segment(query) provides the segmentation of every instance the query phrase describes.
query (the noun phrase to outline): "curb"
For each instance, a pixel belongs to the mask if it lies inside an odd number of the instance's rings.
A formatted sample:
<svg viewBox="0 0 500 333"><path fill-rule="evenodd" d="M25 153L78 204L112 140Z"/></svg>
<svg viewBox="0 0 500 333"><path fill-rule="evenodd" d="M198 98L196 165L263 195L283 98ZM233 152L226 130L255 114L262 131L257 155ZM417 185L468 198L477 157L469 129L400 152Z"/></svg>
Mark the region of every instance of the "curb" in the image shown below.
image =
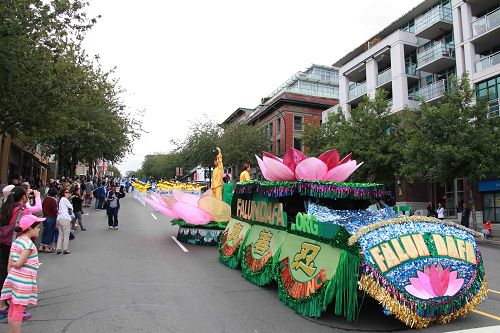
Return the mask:
<svg viewBox="0 0 500 333"><path fill-rule="evenodd" d="M486 245L496 247L500 247L500 240L496 240L482 239L476 239L476 243L479 245Z"/></svg>

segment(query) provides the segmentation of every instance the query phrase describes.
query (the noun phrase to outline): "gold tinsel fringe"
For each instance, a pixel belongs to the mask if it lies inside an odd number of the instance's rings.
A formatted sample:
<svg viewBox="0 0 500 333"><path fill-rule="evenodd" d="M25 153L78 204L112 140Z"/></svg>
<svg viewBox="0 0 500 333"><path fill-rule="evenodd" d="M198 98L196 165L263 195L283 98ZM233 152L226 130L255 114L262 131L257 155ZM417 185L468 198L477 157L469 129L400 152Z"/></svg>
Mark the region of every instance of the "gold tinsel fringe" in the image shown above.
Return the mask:
<svg viewBox="0 0 500 333"><path fill-rule="evenodd" d="M436 323L437 322L441 324L445 324L457 319L465 317L468 313L476 308L487 296L488 289L485 277L482 282L482 285L480 289L471 301L467 302L464 306L457 311L449 315L445 316L441 316L436 319Z"/></svg>
<svg viewBox="0 0 500 333"><path fill-rule="evenodd" d="M429 222L447 225L460 229L469 233L476 237L481 237L482 234L456 223L437 219L437 218L432 217L410 216L412 217L397 218L386 220L381 221L362 228L355 234L350 237L348 241L349 246L351 246L358 241L360 237L369 232L379 228L393 224L399 224L413 222Z"/></svg>
<svg viewBox="0 0 500 333"><path fill-rule="evenodd" d="M383 306L389 310L392 314L406 325L410 327L419 329L428 327L433 321L442 324L450 322L460 317L464 317L478 305L479 305L486 296L487 292L487 286L485 278L482 282L482 286L478 293L474 296L472 300L455 312L449 315L439 317L434 320L420 316L412 310L403 305L390 295L390 294L368 275L362 274L359 283L359 289L366 292L375 299Z"/></svg>

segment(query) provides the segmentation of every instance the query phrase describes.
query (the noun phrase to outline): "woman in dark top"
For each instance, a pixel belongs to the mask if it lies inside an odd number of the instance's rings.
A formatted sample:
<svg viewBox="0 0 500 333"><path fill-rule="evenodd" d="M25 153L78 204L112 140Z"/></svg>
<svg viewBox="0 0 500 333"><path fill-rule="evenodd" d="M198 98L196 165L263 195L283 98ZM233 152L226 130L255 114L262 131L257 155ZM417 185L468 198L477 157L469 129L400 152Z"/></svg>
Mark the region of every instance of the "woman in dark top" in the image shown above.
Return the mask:
<svg viewBox="0 0 500 333"><path fill-rule="evenodd" d="M83 202L84 201L81 195L80 194L80 188L76 187L73 192L73 194L71 200L73 207L73 212L75 216L75 219L71 222L74 226L77 220L79 222L78 223L82 231L86 231L86 230L83 225L82 220L82 216L83 212L82 208ZM76 226L75 225L74 230L76 230Z"/></svg>
<svg viewBox="0 0 500 333"><path fill-rule="evenodd" d="M43 223L43 233L41 243L41 247L39 248L39 252L47 252L52 253L56 251L52 248L52 244L54 237L54 233L56 229L56 221L58 213L58 203L56 198L57 192L57 188L53 187L49 189L48 194L44 199L42 203L43 214L46 219Z"/></svg>

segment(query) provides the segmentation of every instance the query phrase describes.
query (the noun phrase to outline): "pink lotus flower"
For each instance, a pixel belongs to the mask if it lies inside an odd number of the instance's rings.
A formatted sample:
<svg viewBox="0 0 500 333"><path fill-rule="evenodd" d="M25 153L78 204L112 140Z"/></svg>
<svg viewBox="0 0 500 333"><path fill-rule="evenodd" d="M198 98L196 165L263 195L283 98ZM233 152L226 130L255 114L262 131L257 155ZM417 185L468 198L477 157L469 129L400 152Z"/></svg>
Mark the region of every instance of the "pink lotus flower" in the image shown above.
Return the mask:
<svg viewBox="0 0 500 333"><path fill-rule="evenodd" d="M224 202L212 196L212 191L210 190L204 193L201 198L195 195L185 193L178 190L173 190L173 198L169 197L163 197L152 191L151 198L145 197L145 201L161 213L172 218L180 218L190 224L197 225L201 225L206 224L212 221L227 221L230 217L230 206Z"/></svg>
<svg viewBox="0 0 500 333"><path fill-rule="evenodd" d="M437 264L437 266L434 265L425 267L423 272L417 270L417 278L410 278L411 285L405 286L406 291L412 295L422 299L428 299L443 296L453 296L460 290L464 283L464 279L458 278L457 280L457 271L450 271L449 267L443 270L441 264Z"/></svg>
<svg viewBox="0 0 500 333"><path fill-rule="evenodd" d="M341 160L339 154L336 150L330 150L322 154L318 158L312 157L308 157L300 151L293 148L289 148L282 159L263 151L263 158L256 157L262 173L265 179L272 181L312 180L327 181L343 182L359 167L364 163L357 164L356 160L351 160L352 152Z"/></svg>

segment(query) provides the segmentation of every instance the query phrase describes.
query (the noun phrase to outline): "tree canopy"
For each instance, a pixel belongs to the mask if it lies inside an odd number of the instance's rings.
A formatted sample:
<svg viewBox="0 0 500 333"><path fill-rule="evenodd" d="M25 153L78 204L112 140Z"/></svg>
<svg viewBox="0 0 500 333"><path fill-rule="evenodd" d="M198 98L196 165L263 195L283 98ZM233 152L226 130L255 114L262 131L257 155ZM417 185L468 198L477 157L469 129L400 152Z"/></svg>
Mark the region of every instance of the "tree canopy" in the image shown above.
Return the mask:
<svg viewBox="0 0 500 333"><path fill-rule="evenodd" d="M0 2L0 134L8 133L29 145L41 145L47 154L57 154L62 174L71 175L78 161L91 162L99 158L115 163L125 156L131 149L133 141L141 135L140 114L125 110L120 96L122 92L117 80L113 78L114 72L103 70L97 60L88 57L80 46L85 34L96 22L96 18L89 18L85 12L87 1L77 0L57 0L47 1L25 0L8 0Z"/></svg>

